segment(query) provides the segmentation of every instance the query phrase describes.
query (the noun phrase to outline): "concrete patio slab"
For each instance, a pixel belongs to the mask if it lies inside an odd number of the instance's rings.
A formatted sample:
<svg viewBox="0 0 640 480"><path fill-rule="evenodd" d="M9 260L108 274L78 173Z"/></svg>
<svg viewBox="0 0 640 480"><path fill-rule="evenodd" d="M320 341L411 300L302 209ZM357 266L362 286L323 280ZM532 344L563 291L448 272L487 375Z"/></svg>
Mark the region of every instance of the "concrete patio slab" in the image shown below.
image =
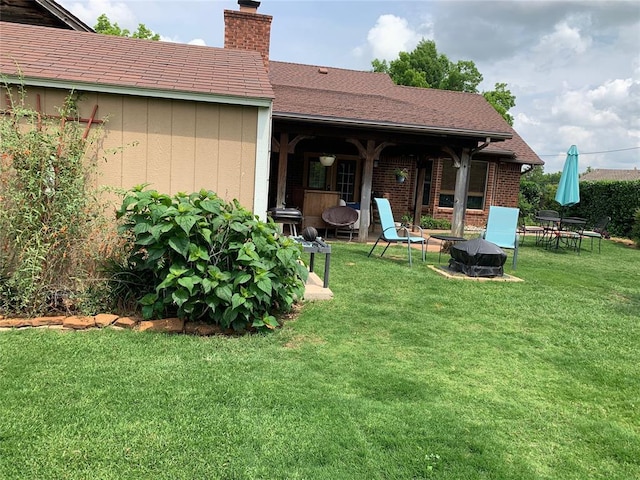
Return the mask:
<svg viewBox="0 0 640 480"><path fill-rule="evenodd" d="M307 301L325 300L329 300L333 298L333 292L328 288L324 288L322 279L314 272L310 272L305 286L305 291L303 299Z"/></svg>
<svg viewBox="0 0 640 480"><path fill-rule="evenodd" d="M474 277L468 276L461 272L455 272L449 269L449 267L445 265L428 265L428 267L443 276L447 278L464 280L481 281L511 282L523 282L524 280L514 276L508 274L498 277Z"/></svg>

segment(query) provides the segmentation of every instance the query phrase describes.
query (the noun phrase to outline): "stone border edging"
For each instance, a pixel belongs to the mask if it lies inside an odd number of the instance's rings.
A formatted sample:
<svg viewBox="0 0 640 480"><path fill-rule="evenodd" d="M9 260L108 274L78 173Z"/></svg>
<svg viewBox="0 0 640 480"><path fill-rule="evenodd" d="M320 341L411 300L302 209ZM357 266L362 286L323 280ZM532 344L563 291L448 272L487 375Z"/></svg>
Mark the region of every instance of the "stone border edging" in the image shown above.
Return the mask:
<svg viewBox="0 0 640 480"><path fill-rule="evenodd" d="M94 316L48 316L32 318L5 318L0 315L0 331L27 328L47 328L65 330L82 330L107 328L136 330L137 331L152 331L168 333L180 333L203 336L208 336L218 334L238 334L218 326L196 322L187 322L178 318L170 318L158 320L143 320L133 317L122 317L111 314L101 314Z"/></svg>

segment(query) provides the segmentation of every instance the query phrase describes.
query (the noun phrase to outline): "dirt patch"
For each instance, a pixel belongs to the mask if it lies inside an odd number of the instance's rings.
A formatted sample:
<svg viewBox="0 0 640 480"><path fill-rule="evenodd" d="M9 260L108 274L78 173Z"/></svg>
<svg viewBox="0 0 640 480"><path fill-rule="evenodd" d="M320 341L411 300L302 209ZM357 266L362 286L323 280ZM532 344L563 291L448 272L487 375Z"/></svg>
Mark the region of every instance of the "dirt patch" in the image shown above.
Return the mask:
<svg viewBox="0 0 640 480"><path fill-rule="evenodd" d="M627 238L611 237L610 240L617 243L620 243L626 246L633 248L639 248L632 240Z"/></svg>

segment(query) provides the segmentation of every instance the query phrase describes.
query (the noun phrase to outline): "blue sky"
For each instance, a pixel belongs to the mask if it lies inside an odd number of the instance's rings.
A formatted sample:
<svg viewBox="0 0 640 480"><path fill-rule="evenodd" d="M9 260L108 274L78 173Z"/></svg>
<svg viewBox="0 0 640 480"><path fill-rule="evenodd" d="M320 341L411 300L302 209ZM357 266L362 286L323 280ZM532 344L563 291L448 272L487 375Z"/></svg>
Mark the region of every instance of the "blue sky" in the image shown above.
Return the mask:
<svg viewBox="0 0 640 480"><path fill-rule="evenodd" d="M515 129L546 163L545 173L560 172L569 146L576 144L580 152L580 171L592 168L640 169L640 1L550 1L528 0L476 1L400 1L262 0L258 12L273 16L270 57L274 60L370 71L373 58L392 60L402 51L411 51L422 38L435 40L439 52L454 60L473 60L484 78L479 90L491 90L496 82L505 82L516 97L516 107L510 111L515 118ZM141 22L168 41L223 47L223 9L238 10L237 1L199 0L57 0L62 5L93 27L99 14L104 13L123 28L135 30Z"/></svg>

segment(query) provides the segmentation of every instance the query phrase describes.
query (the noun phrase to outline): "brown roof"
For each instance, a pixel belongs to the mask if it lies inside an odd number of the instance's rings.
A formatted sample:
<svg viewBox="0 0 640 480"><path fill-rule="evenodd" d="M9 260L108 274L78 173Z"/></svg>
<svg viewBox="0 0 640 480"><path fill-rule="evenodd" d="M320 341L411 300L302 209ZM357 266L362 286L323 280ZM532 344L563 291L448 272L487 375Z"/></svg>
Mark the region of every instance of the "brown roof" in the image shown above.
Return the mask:
<svg viewBox="0 0 640 480"><path fill-rule="evenodd" d="M273 99L273 93L260 53L129 38L19 24L0 22L0 37L2 41L0 52L0 72L6 76L20 76L26 84L37 82L42 85L67 87L71 84L78 89L113 91L112 88L133 90L137 95L160 89L167 98L177 93L265 99Z"/></svg>
<svg viewBox="0 0 640 480"><path fill-rule="evenodd" d="M486 153L514 156L516 161L522 163L543 164L540 159L485 99L482 95L451 91L398 86L385 74L309 65L270 61L269 76L275 92L273 114L274 118L308 119L312 121L365 126L382 129L393 129L430 134L444 133L462 136L490 137L494 140L506 140L486 149Z"/></svg>
<svg viewBox="0 0 640 480"><path fill-rule="evenodd" d="M580 181L629 181L640 180L640 170L635 168L630 170L616 169L595 169L585 173L580 176Z"/></svg>
<svg viewBox="0 0 640 480"><path fill-rule="evenodd" d="M0 0L1 16L2 21L24 24L36 25L74 30L80 31L93 32L93 29L56 2L52 0Z"/></svg>

